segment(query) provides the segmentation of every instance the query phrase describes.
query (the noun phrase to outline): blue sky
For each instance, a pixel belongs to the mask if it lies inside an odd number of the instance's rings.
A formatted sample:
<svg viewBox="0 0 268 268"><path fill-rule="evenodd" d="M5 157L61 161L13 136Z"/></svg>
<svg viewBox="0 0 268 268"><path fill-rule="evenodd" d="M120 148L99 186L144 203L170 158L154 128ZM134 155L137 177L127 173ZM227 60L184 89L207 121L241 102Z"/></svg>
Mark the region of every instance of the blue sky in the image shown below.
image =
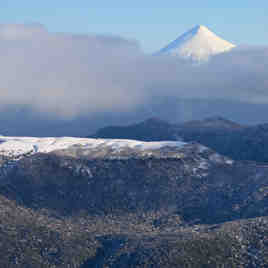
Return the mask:
<svg viewBox="0 0 268 268"><path fill-rule="evenodd" d="M221 3L221 1L199 1L195 0L181 1L160 1L154 0L141 1L137 0L132 2L120 0L109 1L81 0L76 1L48 0L44 1L28 0L23 1L19 0L1 0L0 4L1 16L0 23L42 23L50 32L94 33L119 35L126 38L135 39L139 41L143 49L147 52L153 52L159 49L177 37L184 32L197 24L201 24L205 25L218 34L228 40L237 44L268 45L268 0L263 0L254 1L250 0L227 0Z"/></svg>

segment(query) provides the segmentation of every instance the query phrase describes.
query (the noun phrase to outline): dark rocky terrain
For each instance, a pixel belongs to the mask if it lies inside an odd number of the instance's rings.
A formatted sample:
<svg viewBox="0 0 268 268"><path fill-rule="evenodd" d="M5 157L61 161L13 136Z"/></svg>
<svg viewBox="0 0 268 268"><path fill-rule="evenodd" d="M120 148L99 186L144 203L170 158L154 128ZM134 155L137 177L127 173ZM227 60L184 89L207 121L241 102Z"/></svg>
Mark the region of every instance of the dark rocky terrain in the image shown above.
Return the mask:
<svg viewBox="0 0 268 268"><path fill-rule="evenodd" d="M120 138L144 140L183 140L189 142L194 141L209 147L222 154L236 160L242 160L262 162L268 162L268 124L264 124L252 126L247 126L241 125L229 120L219 117L214 117L203 120L190 121L180 124L173 124L154 118L145 121L140 123L122 127L108 127L100 129L92 136L98 138Z"/></svg>
<svg viewBox="0 0 268 268"><path fill-rule="evenodd" d="M134 149L117 150L101 146L94 150L77 146L44 154L40 153L26 155L16 159L9 156L2 156L0 171L0 267L70 267L74 268L105 267L268 267L268 166L240 161L234 161L196 143L190 143L180 147L167 146L159 149L142 151Z"/></svg>
<svg viewBox="0 0 268 268"><path fill-rule="evenodd" d="M147 120L140 123L130 125L126 126L110 126L103 128L99 129L96 133L89 137L96 138L101 138L124 139L130 139L147 141L176 140L175 129L173 125L165 121L161 120L157 118L151 118Z"/></svg>

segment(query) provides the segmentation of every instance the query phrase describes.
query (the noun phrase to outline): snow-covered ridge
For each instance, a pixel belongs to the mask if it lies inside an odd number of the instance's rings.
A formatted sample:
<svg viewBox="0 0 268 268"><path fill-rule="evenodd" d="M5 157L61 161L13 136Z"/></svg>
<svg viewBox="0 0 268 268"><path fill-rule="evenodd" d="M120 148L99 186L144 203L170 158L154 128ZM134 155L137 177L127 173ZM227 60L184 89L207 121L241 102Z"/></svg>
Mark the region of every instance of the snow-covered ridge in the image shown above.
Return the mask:
<svg viewBox="0 0 268 268"><path fill-rule="evenodd" d="M182 35L178 38L165 47L159 51L156 55L167 55L178 56L184 58L188 58L195 61L201 61L209 59L209 57L214 55L228 51L235 47L235 45L221 38L211 31L206 27L202 25L198 25Z"/></svg>
<svg viewBox="0 0 268 268"><path fill-rule="evenodd" d="M77 146L86 149L91 149L106 148L114 150L126 149L128 148L134 150L140 151L151 150L157 150L163 147L176 147L180 148L187 144L183 142L166 141L156 142L147 142L132 140L108 139L75 138L73 137L62 137L58 138L52 137L47 138L25 137L10 137L0 136L0 155L3 155L13 157L17 157L29 154L40 153L47 153L60 150L64 150L69 148L73 146Z"/></svg>

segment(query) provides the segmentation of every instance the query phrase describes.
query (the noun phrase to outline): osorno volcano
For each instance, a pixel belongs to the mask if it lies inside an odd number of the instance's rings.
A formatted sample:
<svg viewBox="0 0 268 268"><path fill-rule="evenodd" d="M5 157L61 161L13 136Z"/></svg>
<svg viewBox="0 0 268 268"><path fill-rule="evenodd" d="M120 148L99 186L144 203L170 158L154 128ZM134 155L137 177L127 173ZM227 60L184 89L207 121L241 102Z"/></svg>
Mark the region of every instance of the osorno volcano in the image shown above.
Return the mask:
<svg viewBox="0 0 268 268"><path fill-rule="evenodd" d="M202 25L198 25L193 28L176 39L156 53L154 55L169 55L176 56L187 59L190 59L194 61L201 61L208 60L211 56L225 52L229 51L235 47L235 45L221 38L211 31L206 27Z"/></svg>

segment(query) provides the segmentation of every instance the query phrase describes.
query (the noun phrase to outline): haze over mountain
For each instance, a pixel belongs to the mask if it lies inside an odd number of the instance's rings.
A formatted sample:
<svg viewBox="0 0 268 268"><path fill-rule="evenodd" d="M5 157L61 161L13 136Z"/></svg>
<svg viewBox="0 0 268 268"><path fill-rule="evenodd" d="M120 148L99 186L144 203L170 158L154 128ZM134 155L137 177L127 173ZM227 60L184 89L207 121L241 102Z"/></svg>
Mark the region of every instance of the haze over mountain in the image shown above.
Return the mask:
<svg viewBox="0 0 268 268"><path fill-rule="evenodd" d="M21 25L0 25L0 70L3 74L0 81L0 134L11 136L86 136L89 132L110 124L129 124L155 116L165 119L172 119L175 123L218 115L244 123L267 123L268 105L267 69L268 49L264 47L235 48L226 53L215 54L206 64L200 64L197 69L190 61L181 60L176 57L158 57L144 54L138 42L117 36L85 34L59 33L50 32L41 25ZM206 31L202 26L188 41L196 42L207 38Z"/></svg>
<svg viewBox="0 0 268 268"><path fill-rule="evenodd" d="M155 54L157 55L167 55L178 56L186 59L190 59L194 61L199 61L208 60L211 56L225 52L230 50L235 47L235 45L221 38L211 31L206 27L202 25L198 25L193 28L182 35Z"/></svg>

